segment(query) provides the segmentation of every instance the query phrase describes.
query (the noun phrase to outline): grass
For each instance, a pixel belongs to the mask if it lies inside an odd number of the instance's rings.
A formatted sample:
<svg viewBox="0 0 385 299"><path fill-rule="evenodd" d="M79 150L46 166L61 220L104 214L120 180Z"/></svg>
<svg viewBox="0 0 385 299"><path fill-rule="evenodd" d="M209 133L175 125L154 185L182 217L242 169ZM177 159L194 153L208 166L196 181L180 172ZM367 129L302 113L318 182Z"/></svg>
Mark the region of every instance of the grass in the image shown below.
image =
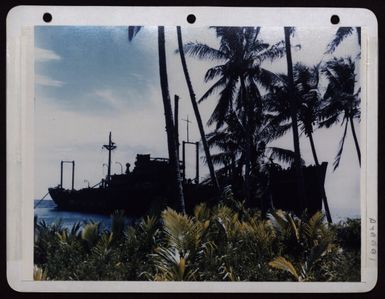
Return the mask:
<svg viewBox="0 0 385 299"><path fill-rule="evenodd" d="M124 225L124 212L118 211L113 214L111 230L101 231L99 223L74 224L71 229L63 228L60 224L48 225L43 221L35 221L34 268L34 280L123 280L188 281L360 281L360 219L349 219L338 224L327 224L321 212L311 215L296 216L290 213L278 210L269 214L267 219L263 219L259 211L245 208L242 204L231 199L210 208L203 204L197 205L192 216L180 214L169 208L164 210L157 216L146 216L132 226Z"/></svg>

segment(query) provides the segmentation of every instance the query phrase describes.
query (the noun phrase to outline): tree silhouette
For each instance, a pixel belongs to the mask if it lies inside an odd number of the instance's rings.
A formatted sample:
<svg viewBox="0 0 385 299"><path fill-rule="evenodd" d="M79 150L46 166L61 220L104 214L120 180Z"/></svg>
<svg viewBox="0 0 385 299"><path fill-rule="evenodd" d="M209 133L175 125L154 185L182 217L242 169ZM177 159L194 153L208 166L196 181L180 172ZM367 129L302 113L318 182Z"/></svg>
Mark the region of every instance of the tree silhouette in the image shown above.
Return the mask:
<svg viewBox="0 0 385 299"><path fill-rule="evenodd" d="M337 30L333 39L328 45L325 54L333 54L336 49L342 42L345 39L349 36L355 31L357 34L357 40L360 47L361 45L361 27L339 27Z"/></svg>
<svg viewBox="0 0 385 299"><path fill-rule="evenodd" d="M322 121L320 123L320 127L324 127L328 128L333 125L341 121L341 125L344 125L343 135L340 141L339 149L333 165L334 165L334 171L339 165L343 150L347 132L347 128L350 123L350 125L359 162L361 166L361 156L359 144L354 125L354 119L360 119L360 87L356 92L355 88L356 78L354 61L350 58L334 58L326 63L322 70L329 82L324 97L326 103L321 112Z"/></svg>
<svg viewBox="0 0 385 299"><path fill-rule="evenodd" d="M298 196L302 207L302 209L305 205L305 200L306 202L305 193L304 180L302 168L301 163L301 156L300 151L298 130L297 117L297 105L295 97L294 80L293 71L293 67L291 53L291 45L290 38L294 31L294 27L284 27L285 45L286 51L287 65L288 73L287 71L288 81L288 97L290 102L289 106L290 106L292 125L293 136L294 150L296 156L295 160L296 176Z"/></svg>
<svg viewBox="0 0 385 299"><path fill-rule="evenodd" d="M164 110L166 127L169 159L172 173L173 190L172 194L176 203L176 209L181 212L185 213L185 205L184 198L182 181L179 164L176 140L175 137L174 122L169 91L168 83L167 68L165 48L165 35L163 26L158 26L158 43L159 65L159 69L160 81ZM140 30L141 26L130 26L128 29L128 36L130 42Z"/></svg>
<svg viewBox="0 0 385 299"><path fill-rule="evenodd" d="M210 153L210 150L207 142L201 117L196 99L196 96L193 89L190 77L188 70L184 52L181 28L182 27L178 26L177 27L178 49L180 56L183 69L190 96L191 101L198 126L205 154L207 164L209 169L211 180L214 186L219 193L220 187L216 175Z"/></svg>
<svg viewBox="0 0 385 299"><path fill-rule="evenodd" d="M306 66L301 63L296 63L293 68L293 72L295 92L294 96L298 109L297 113L298 123L301 132L308 137L314 160L316 166L320 166L314 142L313 136L314 128L319 119L319 115L323 100L318 89L320 78L319 74L320 70L320 64L310 67ZM269 93L264 96L267 108L267 114L271 115L272 121L283 129L289 130L291 118L291 112L288 91L288 79L286 75L282 74L277 74L277 79L274 83L270 85ZM330 223L332 221L325 192L323 186L321 186L321 191L323 195L323 200L327 218Z"/></svg>
<svg viewBox="0 0 385 299"><path fill-rule="evenodd" d="M187 43L184 48L185 52L190 55L202 59L217 60L223 63L209 69L206 73L204 80L207 82L218 79L206 92L200 99L199 102L203 101L215 92L219 92L219 98L216 106L212 114L209 119L208 124L210 125L215 123L217 131L223 126L228 115L235 112L240 119L246 135L244 150L245 180L245 192L247 201L249 201L251 192L250 177L252 154L252 123L257 116L253 114L251 107L253 101L260 101L261 97L257 85L258 78L267 72L260 67L261 62L268 58L271 59L282 56L284 50L281 43L271 46L259 39L260 27L215 27L217 37L220 41L219 49L215 49L205 44L199 43Z"/></svg>

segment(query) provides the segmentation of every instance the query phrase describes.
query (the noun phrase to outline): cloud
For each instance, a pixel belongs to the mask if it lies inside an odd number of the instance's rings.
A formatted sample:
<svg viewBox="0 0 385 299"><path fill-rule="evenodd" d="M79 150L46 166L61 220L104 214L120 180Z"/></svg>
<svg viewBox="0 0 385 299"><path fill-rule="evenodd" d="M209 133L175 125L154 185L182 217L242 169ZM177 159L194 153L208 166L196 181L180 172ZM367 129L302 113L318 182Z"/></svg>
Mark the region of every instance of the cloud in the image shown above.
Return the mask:
<svg viewBox="0 0 385 299"><path fill-rule="evenodd" d="M121 100L115 95L114 94L113 90L109 89L103 89L99 90L96 90L91 94L99 98L104 101L108 104L116 108L117 108L120 106Z"/></svg>
<svg viewBox="0 0 385 299"><path fill-rule="evenodd" d="M36 74L35 77L35 83L39 85L45 86L56 87L62 87L65 83L65 82L57 80L52 79L46 76Z"/></svg>
<svg viewBox="0 0 385 299"><path fill-rule="evenodd" d="M55 52L52 50L45 49L41 48L35 48L35 61L40 62L46 62L54 60L59 61L57 60L61 60L61 56L60 56Z"/></svg>

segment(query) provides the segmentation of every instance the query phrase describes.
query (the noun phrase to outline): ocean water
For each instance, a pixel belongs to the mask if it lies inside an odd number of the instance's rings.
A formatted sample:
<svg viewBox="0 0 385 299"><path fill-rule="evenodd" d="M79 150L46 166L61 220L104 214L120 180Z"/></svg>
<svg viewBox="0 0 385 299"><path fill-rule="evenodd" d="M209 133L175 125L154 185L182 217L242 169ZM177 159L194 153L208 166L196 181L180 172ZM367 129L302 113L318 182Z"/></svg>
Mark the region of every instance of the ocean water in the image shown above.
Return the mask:
<svg viewBox="0 0 385 299"><path fill-rule="evenodd" d="M77 222L85 222L90 221L99 222L102 230L105 229L110 229L111 225L111 216L103 214L89 213L70 211L64 211L57 209L56 204L51 200L35 200L33 204L37 207L34 210L34 215L38 217L38 221L43 220L48 224L56 223L60 221L63 227L70 228ZM332 210L333 223L337 223L346 220L346 218L360 218L360 215L356 211L340 210ZM127 224L133 224L136 220L132 218L127 218Z"/></svg>
<svg viewBox="0 0 385 299"><path fill-rule="evenodd" d="M34 207L35 205L34 213L38 221L44 220L48 224L52 224L60 222L63 227L70 228L76 223L79 222L83 223L88 221L99 222L102 230L106 229L110 229L111 225L111 216L109 215L92 213L88 213L72 211L63 211L58 209L55 203L51 200L34 200ZM126 219L127 224L132 224L135 220L131 218Z"/></svg>

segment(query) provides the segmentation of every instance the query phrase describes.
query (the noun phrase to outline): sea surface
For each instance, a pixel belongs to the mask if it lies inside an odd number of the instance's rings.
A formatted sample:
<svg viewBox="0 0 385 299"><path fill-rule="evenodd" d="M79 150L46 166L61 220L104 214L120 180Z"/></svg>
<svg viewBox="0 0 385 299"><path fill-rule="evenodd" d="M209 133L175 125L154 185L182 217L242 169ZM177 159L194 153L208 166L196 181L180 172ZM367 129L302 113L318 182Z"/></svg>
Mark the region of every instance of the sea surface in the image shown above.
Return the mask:
<svg viewBox="0 0 385 299"><path fill-rule="evenodd" d="M43 220L48 224L52 224L60 222L63 227L70 228L76 223L79 222L83 223L88 221L99 222L102 230L105 229L110 229L111 225L111 216L103 214L89 213L69 211L63 211L58 209L55 203L51 200L35 200L34 203L35 207L34 211L34 215L37 216L38 221ZM360 218L359 214L345 210L344 211L332 211L333 222L337 222L346 220L346 218ZM127 224L134 224L135 219L131 218L127 218Z"/></svg>
<svg viewBox="0 0 385 299"><path fill-rule="evenodd" d="M62 226L67 228L71 228L75 223L80 222L82 223L91 221L95 222L99 222L101 230L107 229L109 230L111 226L111 216L104 214L88 213L71 211L67 211L59 210L56 205L52 200L34 200L34 215L37 216L37 222L44 220L49 225L60 222ZM128 218L126 220L127 224L132 224L134 221L134 219Z"/></svg>

